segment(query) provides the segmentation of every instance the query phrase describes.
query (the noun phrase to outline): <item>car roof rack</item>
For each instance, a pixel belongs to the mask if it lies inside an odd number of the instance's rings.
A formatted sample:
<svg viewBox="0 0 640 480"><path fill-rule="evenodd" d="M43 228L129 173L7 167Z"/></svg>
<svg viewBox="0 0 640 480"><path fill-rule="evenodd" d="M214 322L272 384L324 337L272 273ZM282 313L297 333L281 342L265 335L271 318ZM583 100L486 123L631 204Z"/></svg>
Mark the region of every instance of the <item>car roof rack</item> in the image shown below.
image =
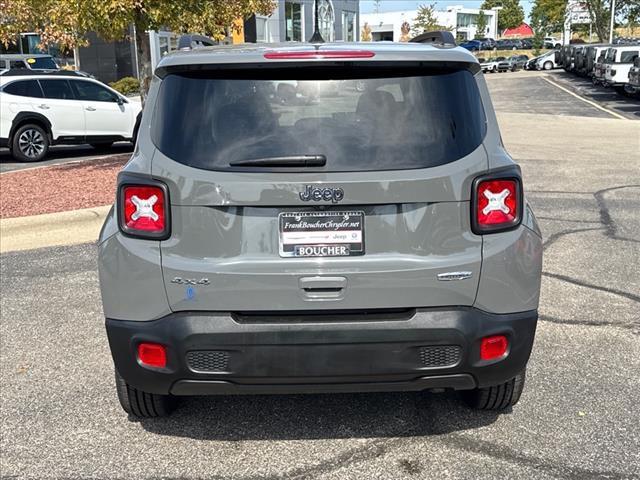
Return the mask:
<svg viewBox="0 0 640 480"><path fill-rule="evenodd" d="M213 46L219 44L211 38L202 35L194 34L187 34L179 37L178 44L178 50L190 50L204 47L209 46Z"/></svg>
<svg viewBox="0 0 640 480"><path fill-rule="evenodd" d="M59 70L37 69L17 68L5 70L0 73L0 76L70 76L90 78L92 77L88 74L84 72L70 70Z"/></svg>
<svg viewBox="0 0 640 480"><path fill-rule="evenodd" d="M440 45L447 46L456 46L455 38L451 32L442 30L443 31L436 31L426 32L419 35L411 39L410 42L415 43L423 43Z"/></svg>

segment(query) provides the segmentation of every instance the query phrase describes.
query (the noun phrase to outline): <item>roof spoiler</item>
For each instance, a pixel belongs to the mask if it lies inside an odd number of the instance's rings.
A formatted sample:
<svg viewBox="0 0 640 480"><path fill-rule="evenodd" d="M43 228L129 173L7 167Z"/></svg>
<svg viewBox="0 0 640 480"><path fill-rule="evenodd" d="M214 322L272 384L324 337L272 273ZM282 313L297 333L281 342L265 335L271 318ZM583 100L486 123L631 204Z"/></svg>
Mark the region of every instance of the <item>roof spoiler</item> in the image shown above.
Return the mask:
<svg viewBox="0 0 640 480"><path fill-rule="evenodd" d="M180 36L178 43L178 50L189 50L209 46L213 46L218 44L211 38L201 35L193 34L189 34Z"/></svg>
<svg viewBox="0 0 640 480"><path fill-rule="evenodd" d="M423 43L443 45L456 45L455 38L450 31L432 31L423 33L411 39L410 42L417 43Z"/></svg>

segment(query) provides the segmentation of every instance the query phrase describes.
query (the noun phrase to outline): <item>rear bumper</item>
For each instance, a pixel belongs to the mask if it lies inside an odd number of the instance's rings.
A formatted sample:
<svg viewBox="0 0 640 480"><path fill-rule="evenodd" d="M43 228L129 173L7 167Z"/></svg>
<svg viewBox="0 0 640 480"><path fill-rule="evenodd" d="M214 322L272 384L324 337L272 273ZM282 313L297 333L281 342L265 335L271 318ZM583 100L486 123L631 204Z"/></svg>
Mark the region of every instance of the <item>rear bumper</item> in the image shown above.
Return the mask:
<svg viewBox="0 0 640 480"><path fill-rule="evenodd" d="M414 391L435 388L469 389L502 383L512 378L525 367L531 352L537 321L537 311L509 314L491 314L472 308L422 309L376 315L374 319L351 317L346 320L338 312L330 318L293 317L244 317L223 313L176 313L154 321L144 322L106 319L106 328L116 369L129 384L143 391L162 394L189 395L374 391ZM161 343L167 347L167 369L154 370L139 365L135 354L138 344L144 341ZM494 334L505 334L509 340L509 352L503 360L488 362L479 360L480 338Z"/></svg>

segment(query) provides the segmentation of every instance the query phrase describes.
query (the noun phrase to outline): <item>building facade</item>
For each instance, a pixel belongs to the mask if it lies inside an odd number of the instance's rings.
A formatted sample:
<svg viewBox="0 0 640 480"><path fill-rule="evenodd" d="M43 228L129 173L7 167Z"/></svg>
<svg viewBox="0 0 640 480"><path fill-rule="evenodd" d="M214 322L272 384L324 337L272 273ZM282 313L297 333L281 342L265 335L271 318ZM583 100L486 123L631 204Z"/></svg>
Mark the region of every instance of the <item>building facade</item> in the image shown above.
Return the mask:
<svg viewBox="0 0 640 480"><path fill-rule="evenodd" d="M245 23L245 41L262 43L297 42L305 42L310 39L314 31L315 0L280 0L277 7L269 17L255 15ZM359 41L359 0L318 0L319 29L325 41Z"/></svg>
<svg viewBox="0 0 640 480"><path fill-rule="evenodd" d="M483 38L498 38L497 17L498 12L494 10L482 10L486 18L487 26L485 32L478 32L477 21L480 9L466 8L462 6L451 6L443 10L436 11L435 15L439 24L450 29L455 36L461 40L473 39L477 35ZM401 36L401 25L406 21L413 28L418 12L417 10L364 14L360 15L360 22L362 26L367 23L372 30L372 41L399 41Z"/></svg>

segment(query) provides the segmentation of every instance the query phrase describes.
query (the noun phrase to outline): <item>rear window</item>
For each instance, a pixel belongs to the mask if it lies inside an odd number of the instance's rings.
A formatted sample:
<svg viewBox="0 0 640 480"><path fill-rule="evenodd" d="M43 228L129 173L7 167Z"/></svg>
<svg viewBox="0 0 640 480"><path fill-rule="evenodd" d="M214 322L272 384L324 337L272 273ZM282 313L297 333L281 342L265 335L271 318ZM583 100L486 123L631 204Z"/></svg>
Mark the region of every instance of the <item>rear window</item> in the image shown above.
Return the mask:
<svg viewBox="0 0 640 480"><path fill-rule="evenodd" d="M51 69L56 70L59 68L51 57L33 57L31 58L27 58L26 60L29 65L31 69Z"/></svg>
<svg viewBox="0 0 640 480"><path fill-rule="evenodd" d="M5 86L3 90L5 93L18 96L42 98L42 92L39 85L37 80L24 80L20 81L13 82Z"/></svg>
<svg viewBox="0 0 640 480"><path fill-rule="evenodd" d="M452 162L469 154L480 145L485 135L486 121L476 81L472 73L466 70L404 71L399 68L363 78L316 79L321 74L306 74L304 80L291 79L293 69L278 74L253 71L243 75L226 72L223 78L212 78L203 74L169 74L162 82L152 124L152 138L158 149L173 160L198 168L212 170L231 169L230 162L263 158L305 155L325 155L326 165L309 169L323 171L358 171L427 168ZM322 70L325 78L331 74ZM258 75L268 78L255 80Z"/></svg>

